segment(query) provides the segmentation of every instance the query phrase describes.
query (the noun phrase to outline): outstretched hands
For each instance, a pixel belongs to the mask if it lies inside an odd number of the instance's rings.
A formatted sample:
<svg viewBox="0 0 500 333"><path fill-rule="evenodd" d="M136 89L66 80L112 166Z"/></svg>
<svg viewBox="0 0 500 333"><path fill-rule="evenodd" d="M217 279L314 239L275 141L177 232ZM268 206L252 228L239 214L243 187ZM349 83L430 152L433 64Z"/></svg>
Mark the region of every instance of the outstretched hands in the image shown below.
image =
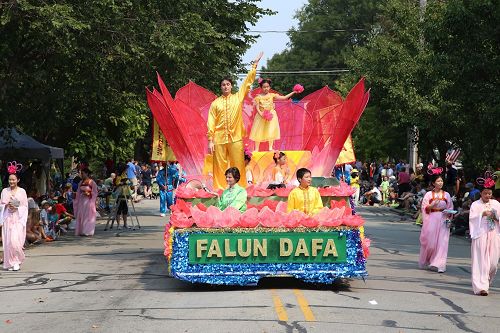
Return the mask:
<svg viewBox="0 0 500 333"><path fill-rule="evenodd" d="M257 66L259 62L263 55L263 52L260 52L254 60L253 63L256 67Z"/></svg>

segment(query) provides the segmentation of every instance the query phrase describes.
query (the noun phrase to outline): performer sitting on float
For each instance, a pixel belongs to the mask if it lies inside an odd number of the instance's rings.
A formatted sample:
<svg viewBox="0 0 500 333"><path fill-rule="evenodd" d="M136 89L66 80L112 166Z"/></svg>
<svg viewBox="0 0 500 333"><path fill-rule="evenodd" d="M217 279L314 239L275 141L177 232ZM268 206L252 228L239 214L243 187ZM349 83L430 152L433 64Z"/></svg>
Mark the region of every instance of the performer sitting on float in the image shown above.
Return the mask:
<svg viewBox="0 0 500 333"><path fill-rule="evenodd" d="M227 185L230 186L225 190L224 190L217 204L218 208L222 211L230 206L236 208L241 212L245 212L247 208L246 201L247 203L247 194L246 190L237 184L240 179L240 173L237 167L232 167L227 169L225 173Z"/></svg>
<svg viewBox="0 0 500 333"><path fill-rule="evenodd" d="M297 179L300 183L299 187L294 188L289 194L288 198L288 202L287 211L290 212L293 210L298 210L310 216L314 215L316 213L323 208L321 196L317 188L311 186L312 178L310 169L305 168L299 168L296 173Z"/></svg>
<svg viewBox="0 0 500 333"><path fill-rule="evenodd" d="M286 183L290 173L287 163L287 158L285 153L281 152L275 152L273 158L275 165L273 169L272 176L272 180L267 189L286 188Z"/></svg>
<svg viewBox="0 0 500 333"><path fill-rule="evenodd" d="M269 149L267 150L272 151L274 141L280 139L280 130L279 123L274 103L275 100L287 100L297 92L293 91L285 96L282 96L274 93L270 93L271 87L271 79L266 78L264 79L259 79L259 85L262 90L262 92L254 98L254 104L257 111L253 123L250 133L249 138L255 142L255 151L259 151L259 146L261 142L268 142Z"/></svg>

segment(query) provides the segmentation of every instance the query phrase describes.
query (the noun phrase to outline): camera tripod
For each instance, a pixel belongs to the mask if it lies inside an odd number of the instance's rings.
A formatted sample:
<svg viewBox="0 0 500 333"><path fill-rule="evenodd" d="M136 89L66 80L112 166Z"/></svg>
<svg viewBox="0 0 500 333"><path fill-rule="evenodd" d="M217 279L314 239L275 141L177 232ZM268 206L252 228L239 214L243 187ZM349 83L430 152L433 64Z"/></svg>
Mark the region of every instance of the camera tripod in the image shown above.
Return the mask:
<svg viewBox="0 0 500 333"><path fill-rule="evenodd" d="M104 231L107 231L109 226L109 230L113 229L114 222L117 220L118 210L121 202L124 202L127 207L127 212L128 210L127 216L129 217L128 222L131 224L132 230L140 229L141 227L138 219L133 200L130 196L127 197L119 196L116 201L111 214L109 215ZM132 210L129 209L128 201L130 200ZM133 221L135 217L135 222ZM109 225L111 221L111 225Z"/></svg>

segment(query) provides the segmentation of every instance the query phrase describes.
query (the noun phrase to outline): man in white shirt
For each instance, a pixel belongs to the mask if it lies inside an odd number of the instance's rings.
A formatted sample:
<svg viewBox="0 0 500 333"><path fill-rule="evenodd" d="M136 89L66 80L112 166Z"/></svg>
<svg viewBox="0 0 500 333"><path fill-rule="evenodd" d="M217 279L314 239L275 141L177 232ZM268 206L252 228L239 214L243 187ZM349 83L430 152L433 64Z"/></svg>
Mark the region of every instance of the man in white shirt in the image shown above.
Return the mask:
<svg viewBox="0 0 500 333"><path fill-rule="evenodd" d="M380 191L373 182L371 185L372 189L364 194L364 197L365 195L367 201L366 205L370 205L373 206L374 204L378 204L380 203L382 199L382 195Z"/></svg>

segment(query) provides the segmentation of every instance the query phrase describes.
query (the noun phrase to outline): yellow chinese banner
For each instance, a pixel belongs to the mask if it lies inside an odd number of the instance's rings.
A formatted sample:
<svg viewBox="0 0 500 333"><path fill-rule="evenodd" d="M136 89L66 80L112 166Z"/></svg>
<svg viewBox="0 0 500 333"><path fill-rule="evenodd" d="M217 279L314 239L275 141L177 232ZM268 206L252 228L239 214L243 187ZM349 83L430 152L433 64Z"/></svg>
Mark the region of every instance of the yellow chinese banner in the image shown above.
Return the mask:
<svg viewBox="0 0 500 333"><path fill-rule="evenodd" d="M151 157L151 161L160 162L171 161L175 161L176 158L171 148L168 144L162 132L158 125L157 121L153 119L153 129L152 142Z"/></svg>
<svg viewBox="0 0 500 333"><path fill-rule="evenodd" d="M349 135L349 136L344 144L344 145L336 162L336 165L341 165L350 164L356 162L356 160L354 152L353 144L351 135Z"/></svg>

